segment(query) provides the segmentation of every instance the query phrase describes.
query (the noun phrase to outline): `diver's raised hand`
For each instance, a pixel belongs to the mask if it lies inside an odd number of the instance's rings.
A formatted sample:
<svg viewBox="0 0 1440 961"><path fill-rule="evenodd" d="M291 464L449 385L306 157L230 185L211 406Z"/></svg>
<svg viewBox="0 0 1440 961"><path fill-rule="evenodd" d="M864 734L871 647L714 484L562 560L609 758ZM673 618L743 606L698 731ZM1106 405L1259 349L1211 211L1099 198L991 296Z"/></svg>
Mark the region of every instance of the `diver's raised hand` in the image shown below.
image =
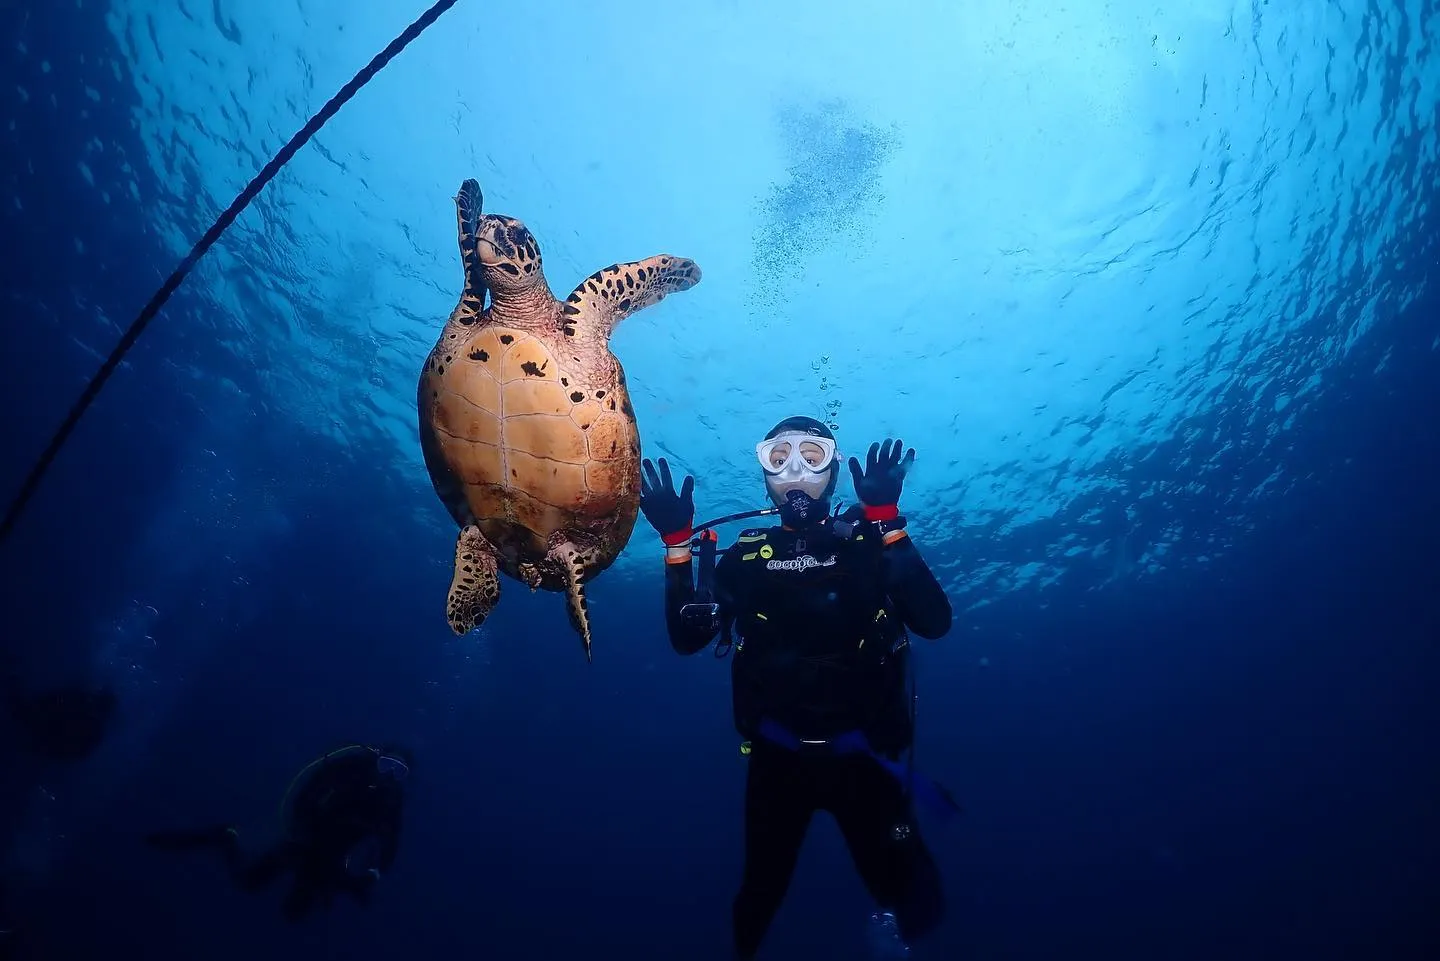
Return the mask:
<svg viewBox="0 0 1440 961"><path fill-rule="evenodd" d="M883 443L872 443L868 451L865 468L861 468L859 461L853 457L848 460L857 497L863 505L865 516L871 520L887 520L896 516L904 479L914 461L915 453L913 448L903 454L903 441L886 439Z"/></svg>
<svg viewBox="0 0 1440 961"><path fill-rule="evenodd" d="M667 547L684 545L691 538L694 513L693 498L694 478L687 475L677 493L666 459L659 458L658 467L647 458L642 461L642 474L640 508L646 519L657 532Z"/></svg>

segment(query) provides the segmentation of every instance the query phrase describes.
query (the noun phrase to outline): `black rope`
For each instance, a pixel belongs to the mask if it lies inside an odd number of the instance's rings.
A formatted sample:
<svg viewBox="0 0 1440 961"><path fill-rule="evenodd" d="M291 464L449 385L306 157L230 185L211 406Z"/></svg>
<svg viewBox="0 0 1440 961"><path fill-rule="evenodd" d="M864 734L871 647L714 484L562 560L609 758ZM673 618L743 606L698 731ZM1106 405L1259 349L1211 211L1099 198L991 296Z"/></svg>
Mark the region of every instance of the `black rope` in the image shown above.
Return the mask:
<svg viewBox="0 0 1440 961"><path fill-rule="evenodd" d="M325 123L390 61L458 1L438 0L364 67L295 134L245 187L196 244L136 317L96 374L90 379L81 395L33 467L0 523L0 544L6 540L45 474L83 415L135 342L195 265L263 188L319 130Z"/></svg>

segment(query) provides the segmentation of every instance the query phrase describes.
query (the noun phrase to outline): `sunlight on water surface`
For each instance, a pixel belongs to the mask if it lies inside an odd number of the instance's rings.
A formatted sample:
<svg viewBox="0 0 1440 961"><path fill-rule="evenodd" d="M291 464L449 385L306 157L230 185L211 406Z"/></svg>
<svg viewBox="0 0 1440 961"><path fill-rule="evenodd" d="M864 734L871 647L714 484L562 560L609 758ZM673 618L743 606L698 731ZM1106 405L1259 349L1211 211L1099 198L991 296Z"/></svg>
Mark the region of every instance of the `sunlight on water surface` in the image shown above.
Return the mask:
<svg viewBox="0 0 1440 961"><path fill-rule="evenodd" d="M1212 0L1159 10L1151 3L906 2L879 16L873 4L700 2L659 17L651 5L535 2L516 17L464 0L361 93L270 187L191 280L216 306L217 346L255 372L245 390L366 459L386 458L406 485L429 493L414 433L414 385L419 366L460 290L451 196L465 176L480 178L489 208L525 219L538 236L558 296L598 267L663 251L696 259L703 283L625 321L611 343L628 372L648 456L663 454L700 474L699 511L706 515L757 506L762 497L750 446L777 418L796 411L834 419L847 454L896 433L920 451L904 507L956 591L1045 584L1081 556L1099 557L1127 575L1217 556L1244 528L1256 502L1303 480L1285 471L1286 434L1326 386L1326 375L1382 309L1395 310L1419 293L1395 285L1390 255L1434 166L1435 140L1422 134L1437 101L1433 4L1275 4ZM172 193L152 222L178 257L273 151L362 64L421 11L422 3L314 1L286 5L115 0L108 18L141 101L136 118L153 170ZM1211 505L1202 530L1162 506L1200 491ZM644 527L619 568L654 562ZM450 521L433 501L424 516L446 530ZM1006 540L1046 522L1043 536Z"/></svg>

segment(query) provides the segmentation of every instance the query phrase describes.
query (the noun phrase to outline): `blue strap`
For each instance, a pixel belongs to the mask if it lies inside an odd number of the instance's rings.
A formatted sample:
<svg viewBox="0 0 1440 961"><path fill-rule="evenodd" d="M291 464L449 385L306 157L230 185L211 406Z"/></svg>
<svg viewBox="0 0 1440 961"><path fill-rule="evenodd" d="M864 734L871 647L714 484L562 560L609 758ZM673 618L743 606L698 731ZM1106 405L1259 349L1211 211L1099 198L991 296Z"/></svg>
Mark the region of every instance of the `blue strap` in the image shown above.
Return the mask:
<svg viewBox="0 0 1440 961"><path fill-rule="evenodd" d="M858 730L848 731L822 742L803 741L788 729L769 718L762 718L759 727L759 736L784 749L796 752L806 750L838 756L857 754L869 755L902 784L909 786L915 802L940 819L947 819L960 812L961 808L943 785L897 761L888 758L872 749L865 734Z"/></svg>

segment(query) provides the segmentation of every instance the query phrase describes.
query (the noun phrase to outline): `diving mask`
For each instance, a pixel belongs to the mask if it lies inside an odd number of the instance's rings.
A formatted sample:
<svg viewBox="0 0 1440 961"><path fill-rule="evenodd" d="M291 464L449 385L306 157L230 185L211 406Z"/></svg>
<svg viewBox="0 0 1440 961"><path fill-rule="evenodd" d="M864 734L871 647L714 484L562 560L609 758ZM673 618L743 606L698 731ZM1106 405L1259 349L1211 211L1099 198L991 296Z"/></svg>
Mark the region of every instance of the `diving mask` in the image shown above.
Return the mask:
<svg viewBox="0 0 1440 961"><path fill-rule="evenodd" d="M836 456L836 444L833 439L800 431L788 431L763 441L756 445L757 456L765 473L771 478L800 479L810 475L824 473L829 469Z"/></svg>

